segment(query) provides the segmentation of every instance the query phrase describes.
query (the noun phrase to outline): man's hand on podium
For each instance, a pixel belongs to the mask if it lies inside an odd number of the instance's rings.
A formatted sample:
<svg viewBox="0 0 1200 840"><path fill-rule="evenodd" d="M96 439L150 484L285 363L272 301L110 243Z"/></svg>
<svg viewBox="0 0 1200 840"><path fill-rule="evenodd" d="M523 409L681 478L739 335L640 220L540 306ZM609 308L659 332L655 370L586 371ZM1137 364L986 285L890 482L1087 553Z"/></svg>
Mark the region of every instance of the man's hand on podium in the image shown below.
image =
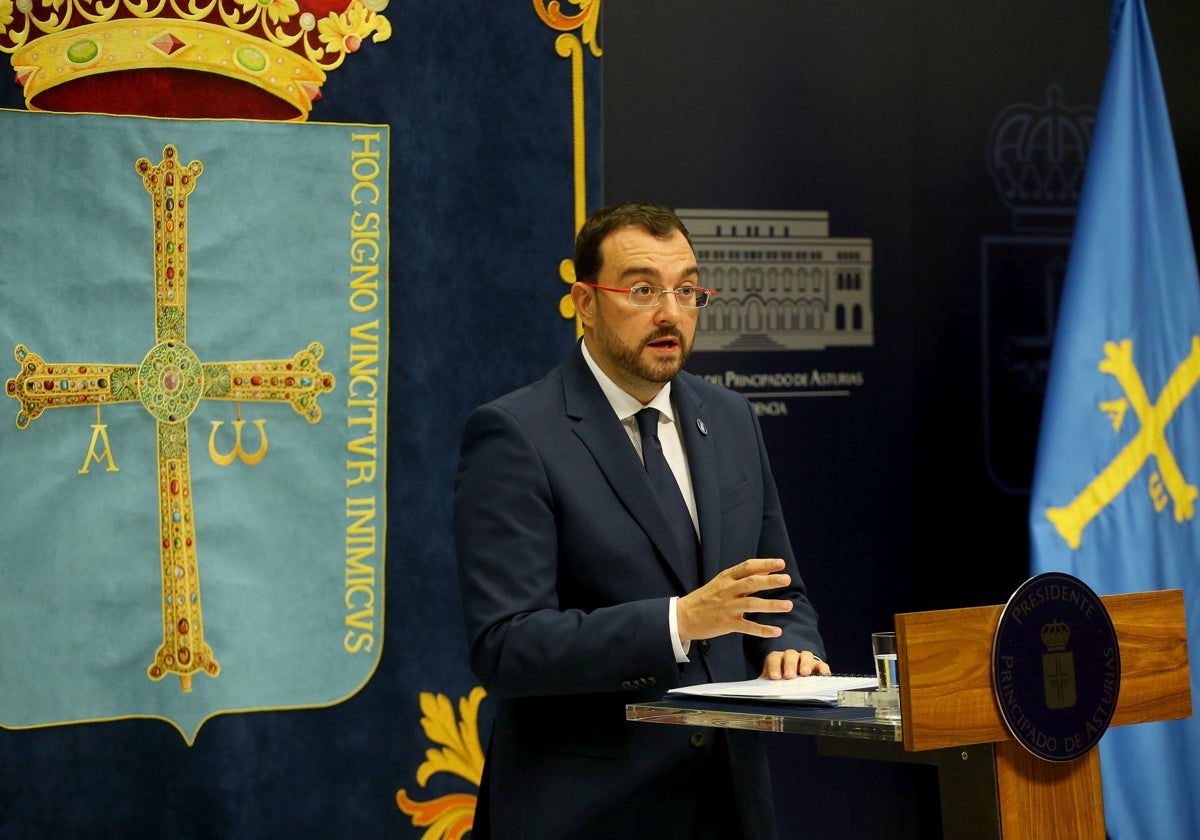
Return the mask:
<svg viewBox="0 0 1200 840"><path fill-rule="evenodd" d="M772 651L767 655L762 672L761 677L775 680L782 679L790 679L800 676L807 676L812 674L823 675L829 675L831 670L829 665L815 656L811 651L798 651L790 649L782 651Z"/></svg>

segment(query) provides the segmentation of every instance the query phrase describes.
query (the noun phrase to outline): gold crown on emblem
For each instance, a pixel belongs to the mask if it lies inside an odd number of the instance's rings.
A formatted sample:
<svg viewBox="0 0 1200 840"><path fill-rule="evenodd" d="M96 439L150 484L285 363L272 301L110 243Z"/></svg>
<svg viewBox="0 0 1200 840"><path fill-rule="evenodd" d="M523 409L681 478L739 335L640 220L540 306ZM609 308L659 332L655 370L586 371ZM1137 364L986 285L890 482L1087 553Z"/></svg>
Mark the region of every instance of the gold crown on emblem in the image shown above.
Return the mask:
<svg viewBox="0 0 1200 840"><path fill-rule="evenodd" d="M1065 649L1071 634L1070 627L1066 624L1055 620L1044 625L1041 630L1041 638L1046 648L1050 651L1060 651Z"/></svg>
<svg viewBox="0 0 1200 840"><path fill-rule="evenodd" d="M187 71L215 74L253 86L288 104L298 114L291 119L306 119L329 71L338 67L370 37L377 43L390 38L391 24L380 14L389 0L0 0L0 52L8 52L28 108L39 111L37 96L75 81L128 71Z"/></svg>

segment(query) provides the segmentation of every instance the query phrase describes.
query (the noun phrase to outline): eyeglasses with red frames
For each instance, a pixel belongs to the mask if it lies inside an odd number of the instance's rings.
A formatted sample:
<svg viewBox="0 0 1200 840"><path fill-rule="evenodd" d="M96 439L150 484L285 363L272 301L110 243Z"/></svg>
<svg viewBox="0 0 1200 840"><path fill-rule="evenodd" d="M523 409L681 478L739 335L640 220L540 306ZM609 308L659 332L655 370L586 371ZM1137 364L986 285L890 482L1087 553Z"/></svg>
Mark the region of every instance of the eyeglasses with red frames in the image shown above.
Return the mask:
<svg viewBox="0 0 1200 840"><path fill-rule="evenodd" d="M713 289L691 285L685 285L673 290L642 284L629 288L609 287L586 281L576 281L590 287L611 292L626 294L632 305L642 307L658 307L665 299L665 295L674 295L677 302L682 308L703 308L718 293Z"/></svg>

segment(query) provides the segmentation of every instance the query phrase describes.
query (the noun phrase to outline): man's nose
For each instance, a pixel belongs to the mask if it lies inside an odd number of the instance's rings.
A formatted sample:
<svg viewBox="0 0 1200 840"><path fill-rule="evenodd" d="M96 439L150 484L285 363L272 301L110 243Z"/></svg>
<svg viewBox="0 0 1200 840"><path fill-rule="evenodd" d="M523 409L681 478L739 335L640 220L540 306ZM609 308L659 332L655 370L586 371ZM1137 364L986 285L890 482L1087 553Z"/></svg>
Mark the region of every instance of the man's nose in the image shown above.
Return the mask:
<svg viewBox="0 0 1200 840"><path fill-rule="evenodd" d="M676 294L670 291L665 291L660 295L660 299L655 311L656 320L674 321L677 320L681 314L682 306L678 300Z"/></svg>

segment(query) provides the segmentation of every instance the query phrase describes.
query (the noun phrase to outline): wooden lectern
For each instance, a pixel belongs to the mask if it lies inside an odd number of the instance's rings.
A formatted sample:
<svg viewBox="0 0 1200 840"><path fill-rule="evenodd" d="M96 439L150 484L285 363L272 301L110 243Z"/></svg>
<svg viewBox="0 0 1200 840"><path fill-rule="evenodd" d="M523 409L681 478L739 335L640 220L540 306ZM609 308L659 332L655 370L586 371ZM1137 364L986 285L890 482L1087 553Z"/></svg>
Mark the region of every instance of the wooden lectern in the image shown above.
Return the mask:
<svg viewBox="0 0 1200 840"><path fill-rule="evenodd" d="M1006 729L994 691L992 668L993 640L1004 607L994 606L895 615L900 674L903 742L905 751L923 751L993 742L1001 834L1005 840L1043 840L1047 838L1105 838L1099 754L1097 748L1070 762L1048 762L1028 752ZM1111 726L1185 718L1192 714L1184 602L1181 589L1101 597L1115 628L1121 659L1121 684Z"/></svg>

